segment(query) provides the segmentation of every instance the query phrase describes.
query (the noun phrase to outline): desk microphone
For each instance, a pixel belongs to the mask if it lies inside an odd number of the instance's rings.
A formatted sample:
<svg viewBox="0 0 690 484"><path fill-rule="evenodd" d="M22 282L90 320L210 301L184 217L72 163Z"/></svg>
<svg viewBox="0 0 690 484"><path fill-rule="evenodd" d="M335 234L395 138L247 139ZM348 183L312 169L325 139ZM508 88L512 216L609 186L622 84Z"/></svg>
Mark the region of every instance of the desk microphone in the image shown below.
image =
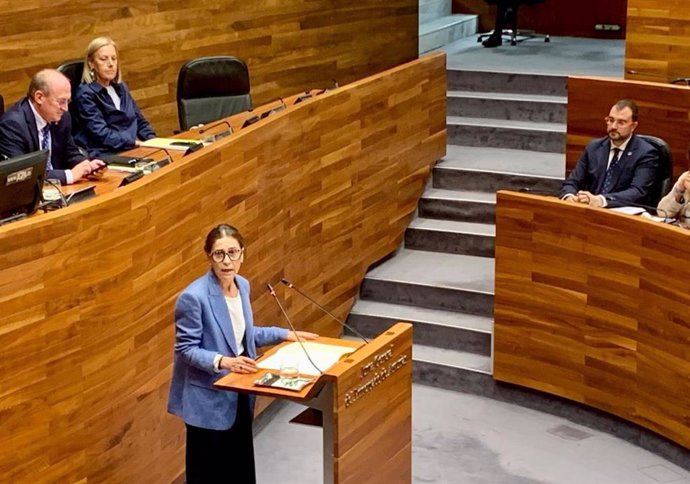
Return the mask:
<svg viewBox="0 0 690 484"><path fill-rule="evenodd" d="M234 133L232 127L230 123L227 119L223 119L219 121L208 125L206 125L200 129L198 130L199 134L202 134L222 124L226 124L228 127L230 134Z"/></svg>
<svg viewBox="0 0 690 484"><path fill-rule="evenodd" d="M204 146L203 142L199 142L193 144L189 146L185 152L184 151L183 157L187 156L203 148Z"/></svg>
<svg viewBox="0 0 690 484"><path fill-rule="evenodd" d="M167 155L168 159L168 160L172 161L174 159L173 158L169 150L161 147L162 148L157 148L150 152L146 155L147 158L154 154L155 154L162 151L163 152Z"/></svg>
<svg viewBox="0 0 690 484"><path fill-rule="evenodd" d="M288 315L276 294L274 289L270 283L266 285L270 295L274 298L290 328L293 332L297 340L305 354L308 360L317 371L321 374L323 374L323 371L319 369L313 361L308 353L297 332Z"/></svg>
<svg viewBox="0 0 690 484"><path fill-rule="evenodd" d="M271 109L265 112L264 112L260 115L260 119L263 119L275 113L285 110L287 106L282 97L278 97L277 100L281 101L281 106L278 106Z"/></svg>
<svg viewBox="0 0 690 484"><path fill-rule="evenodd" d="M53 180L47 178L43 180L52 186L56 190L59 195L59 200L43 200L44 203L41 204L41 207L46 213L49 207L53 206L55 201L60 201L60 206L56 208L63 208L68 206L67 200L62 191L60 186L56 184ZM42 187L39 187L40 192L42 196Z"/></svg>
<svg viewBox="0 0 690 484"><path fill-rule="evenodd" d="M325 93L339 88L339 85L336 79L332 77L331 81L333 82L333 88L325 88L321 90L316 93L317 96Z"/></svg>
<svg viewBox="0 0 690 484"><path fill-rule="evenodd" d="M312 95L310 91L305 91L304 94L301 95L297 97L293 104L298 104L312 97Z"/></svg>
<svg viewBox="0 0 690 484"><path fill-rule="evenodd" d="M360 338L366 343L370 343L369 342L366 337L362 335L359 331L355 329L334 315L324 307L308 295L303 292L288 280L283 277L280 282L288 287L288 288L293 289L299 294L306 299L316 306L323 312L339 323L343 327L351 331Z"/></svg>

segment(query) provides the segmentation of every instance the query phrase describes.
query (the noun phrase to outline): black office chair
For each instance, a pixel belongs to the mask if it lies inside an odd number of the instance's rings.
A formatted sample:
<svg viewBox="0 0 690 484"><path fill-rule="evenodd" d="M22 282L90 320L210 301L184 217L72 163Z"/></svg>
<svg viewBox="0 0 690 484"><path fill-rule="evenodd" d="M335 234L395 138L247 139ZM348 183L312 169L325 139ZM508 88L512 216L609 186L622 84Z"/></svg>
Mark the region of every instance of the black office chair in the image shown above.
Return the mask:
<svg viewBox="0 0 690 484"><path fill-rule="evenodd" d="M65 62L58 67L57 70L66 76L70 80L71 86L71 99L74 101L76 97L77 90L82 81L83 68L84 64L83 60L74 60ZM75 101L69 104L69 110L72 121L72 132L75 133L80 129L80 119Z"/></svg>
<svg viewBox="0 0 690 484"><path fill-rule="evenodd" d="M192 126L211 122L252 108L249 74L246 63L241 59L230 56L216 56L199 58L189 61L182 66L179 73L177 87L177 101L179 122L181 130L186 131Z"/></svg>
<svg viewBox="0 0 690 484"><path fill-rule="evenodd" d="M657 177L654 185L650 191L647 202L649 205L656 206L662 197L669 193L673 185L673 163L671 151L669 145L662 139L654 136L641 134L637 135L655 147L658 153L659 164L657 172Z"/></svg>
<svg viewBox="0 0 690 484"><path fill-rule="evenodd" d="M513 46L520 42L535 38L543 38L545 42L550 42L550 35L537 33L532 30L518 30L518 9L521 4L530 5L544 2L546 0L516 0L512 1L506 0L484 0L491 5L498 5L497 18L503 7L505 11L503 19L497 19L496 23L509 28L503 28L501 32L501 37L507 38ZM477 39L477 42L481 42L494 35L494 29L490 32L485 34L480 34Z"/></svg>
<svg viewBox="0 0 690 484"><path fill-rule="evenodd" d="M0 95L0 117L3 113L4 115L5 110L4 99L2 95Z"/></svg>

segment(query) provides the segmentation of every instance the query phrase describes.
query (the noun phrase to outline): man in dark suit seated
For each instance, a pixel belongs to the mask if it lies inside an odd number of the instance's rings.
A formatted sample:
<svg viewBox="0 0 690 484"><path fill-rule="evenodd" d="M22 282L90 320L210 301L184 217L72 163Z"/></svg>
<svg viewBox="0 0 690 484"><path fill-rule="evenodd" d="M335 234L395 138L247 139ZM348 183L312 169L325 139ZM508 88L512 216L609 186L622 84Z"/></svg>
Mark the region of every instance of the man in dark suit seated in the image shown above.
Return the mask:
<svg viewBox="0 0 690 484"><path fill-rule="evenodd" d="M658 157L656 149L643 139L634 135L634 131L638 125L638 107L633 101L625 99L614 104L605 120L607 127L607 137L597 139L589 143L577 164L563 185L559 196L566 201L584 203L599 207L616 207L649 203L647 197L656 180Z"/></svg>
<svg viewBox="0 0 690 484"><path fill-rule="evenodd" d="M55 70L45 69L34 75L30 84L27 96L18 102L0 118L0 154L12 157L46 148L50 153L47 165L47 178L59 179L63 184L70 184L86 177L98 177L104 171L105 163L100 160L89 160L80 152L73 139L71 132L71 119L67 111L71 95L70 82L64 75Z"/></svg>

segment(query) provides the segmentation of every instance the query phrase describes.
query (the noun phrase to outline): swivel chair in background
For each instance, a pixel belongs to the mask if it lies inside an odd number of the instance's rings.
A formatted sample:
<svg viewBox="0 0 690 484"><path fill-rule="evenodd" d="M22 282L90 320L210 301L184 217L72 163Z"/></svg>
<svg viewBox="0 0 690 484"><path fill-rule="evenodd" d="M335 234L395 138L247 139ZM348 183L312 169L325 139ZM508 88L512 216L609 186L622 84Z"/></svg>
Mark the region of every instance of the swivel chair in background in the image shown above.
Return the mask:
<svg viewBox="0 0 690 484"><path fill-rule="evenodd" d="M179 71L177 86L177 104L180 129L184 131L195 125L207 123L253 108L250 93L250 83L247 65L243 60L230 56L215 56L199 58L186 62Z"/></svg>
<svg viewBox="0 0 690 484"><path fill-rule="evenodd" d="M532 4L542 3L546 0L484 0L491 5L497 5L495 28L491 32L479 35L476 42L482 42L485 47L495 47L502 44L502 38L506 37L514 47L519 42L530 39L537 38L543 38L545 42L550 42L550 36L547 34L540 34L530 30L518 30L518 9L521 4L531 5Z"/></svg>
<svg viewBox="0 0 690 484"><path fill-rule="evenodd" d="M4 99L2 95L0 95L0 117L3 113L4 115L5 108L4 103Z"/></svg>
<svg viewBox="0 0 690 484"><path fill-rule="evenodd" d="M656 206L661 199L670 192L673 185L673 163L671 151L669 145L662 139L654 136L638 134L637 136L643 139L656 148L658 155L659 164L657 170L657 175L654 184L650 190L647 203L652 206Z"/></svg>
<svg viewBox="0 0 690 484"><path fill-rule="evenodd" d="M76 99L77 90L82 81L82 77L84 64L83 60L72 60L63 63L56 69L69 79L71 86L71 97L72 101ZM76 133L79 129L81 122L76 103L74 102L70 102L68 109L70 113L72 122L72 134Z"/></svg>

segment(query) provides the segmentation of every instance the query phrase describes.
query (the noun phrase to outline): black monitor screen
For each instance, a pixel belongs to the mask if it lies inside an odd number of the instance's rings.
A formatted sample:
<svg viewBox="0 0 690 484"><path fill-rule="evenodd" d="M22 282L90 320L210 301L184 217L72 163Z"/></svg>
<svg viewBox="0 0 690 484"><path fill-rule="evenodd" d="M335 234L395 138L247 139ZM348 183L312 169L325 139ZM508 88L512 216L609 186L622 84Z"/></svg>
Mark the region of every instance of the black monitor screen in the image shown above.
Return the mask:
<svg viewBox="0 0 690 484"><path fill-rule="evenodd" d="M19 214L31 214L36 210L41 200L43 179L44 180L48 151L42 150L0 161L0 219Z"/></svg>

